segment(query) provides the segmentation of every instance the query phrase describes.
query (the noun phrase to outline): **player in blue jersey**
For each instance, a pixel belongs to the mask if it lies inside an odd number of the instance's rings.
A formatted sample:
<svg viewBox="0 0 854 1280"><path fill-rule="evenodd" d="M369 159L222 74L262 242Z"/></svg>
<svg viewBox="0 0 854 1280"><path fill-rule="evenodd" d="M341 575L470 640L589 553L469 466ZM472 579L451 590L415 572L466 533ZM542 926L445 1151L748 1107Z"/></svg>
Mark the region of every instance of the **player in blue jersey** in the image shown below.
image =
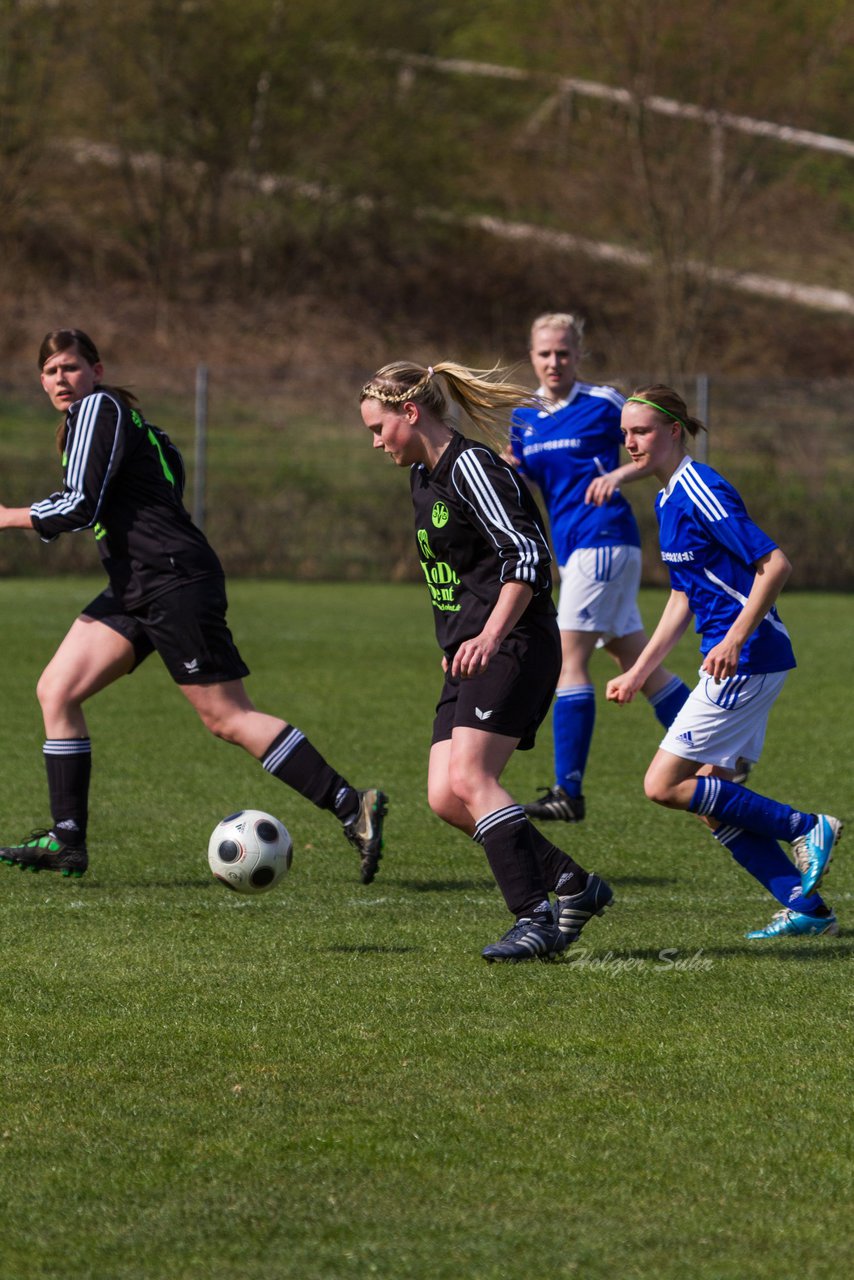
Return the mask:
<svg viewBox="0 0 854 1280"><path fill-rule="evenodd" d="M634 662L647 641L637 604L641 573L640 537L632 510L619 488L647 473L631 463L620 464L622 395L613 388L579 381L576 376L582 350L583 321L571 314L551 313L533 321L529 356L539 383L537 406L517 408L513 418L509 456L522 474L539 487L548 512L553 546L561 577L558 617L563 657L553 710L555 784L524 809L534 819L580 821L586 813L582 785L595 722L595 693L588 665L595 649L603 646L625 672ZM681 678L660 667L650 671L642 690L663 726L667 728L689 693Z"/></svg>
<svg viewBox="0 0 854 1280"><path fill-rule="evenodd" d="M458 433L451 420L449 398L462 408L481 433L498 443L494 419L528 396L523 389L448 362L431 368L400 361L380 369L361 389L361 419L373 435L373 445L409 471L418 554L432 603L436 636L443 655L444 679L434 721L428 772L428 800L435 814L480 843L514 920L509 932L482 952L487 962L524 960L555 955L575 940L592 914L601 914L614 897L610 888L599 876L587 872L537 830L502 785L501 776L514 750L532 748L538 726L549 710L560 665L560 644L551 592L550 555L537 506L527 486L491 447Z"/></svg>
<svg viewBox="0 0 854 1280"><path fill-rule="evenodd" d="M656 803L696 814L710 827L715 839L782 904L768 925L747 934L750 939L838 933L836 917L817 892L843 828L841 821L829 815L801 810L760 795L732 781L739 756L754 764L761 754L769 713L795 661L792 646L774 603L790 573L790 563L775 542L752 522L736 489L710 467L692 460L686 442L703 428L674 390L658 384L637 390L624 405L621 424L632 463L655 474L664 486L655 499L662 559L668 567L672 590L657 627L632 668L608 683L607 696L619 704L630 702L652 669L666 657L694 618L702 656L698 683L667 732L645 776L645 795ZM790 844L793 862L777 841Z"/></svg>

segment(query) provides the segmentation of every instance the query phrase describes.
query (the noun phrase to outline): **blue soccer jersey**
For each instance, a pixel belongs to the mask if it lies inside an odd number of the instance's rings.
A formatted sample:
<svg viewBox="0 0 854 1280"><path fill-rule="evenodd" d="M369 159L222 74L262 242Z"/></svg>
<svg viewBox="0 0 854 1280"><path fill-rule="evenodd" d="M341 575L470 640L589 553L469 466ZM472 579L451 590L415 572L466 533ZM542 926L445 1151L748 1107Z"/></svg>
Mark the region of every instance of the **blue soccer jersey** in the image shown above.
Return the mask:
<svg viewBox="0 0 854 1280"><path fill-rule="evenodd" d="M640 536L630 504L618 491L602 506L584 503L586 491L592 480L619 467L622 438L620 419L624 399L614 388L575 382L567 401L540 410L526 407L514 411L510 444L520 463L520 472L539 487L547 507L556 559L563 565L577 548L625 545L640 546Z"/></svg>
<svg viewBox="0 0 854 1280"><path fill-rule="evenodd" d="M658 493L655 506L659 526L661 555L668 567L672 588L685 593L694 614L703 656L723 638L741 611L755 580L754 563L775 549L777 544L752 522L735 488L713 469L688 457L677 468L665 489ZM756 674L788 670L796 665L789 636L776 610L773 606L742 648L738 672Z"/></svg>

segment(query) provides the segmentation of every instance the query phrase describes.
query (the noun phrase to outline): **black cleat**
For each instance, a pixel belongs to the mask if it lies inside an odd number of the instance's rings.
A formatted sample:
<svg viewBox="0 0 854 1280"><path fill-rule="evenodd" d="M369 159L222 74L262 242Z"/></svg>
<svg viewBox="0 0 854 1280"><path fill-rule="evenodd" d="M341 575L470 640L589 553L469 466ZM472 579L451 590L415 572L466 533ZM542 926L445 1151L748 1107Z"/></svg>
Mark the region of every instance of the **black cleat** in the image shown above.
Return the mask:
<svg viewBox="0 0 854 1280"><path fill-rule="evenodd" d="M570 796L560 785L553 788L545 788L539 800L523 806L524 811L529 818L540 821L562 820L568 822L581 822L585 816L585 801L583 796Z"/></svg>
<svg viewBox="0 0 854 1280"><path fill-rule="evenodd" d="M517 920L511 928L499 941L489 945L483 949L482 956L488 963L503 962L515 963L532 959L549 960L566 946L558 921L553 917L538 919L526 917Z"/></svg>
<svg viewBox="0 0 854 1280"><path fill-rule="evenodd" d="M387 796L375 787L359 792L359 808L356 815L344 828L344 834L360 855L360 877L363 884L370 884L375 877L382 854L383 842L382 838L383 820L387 813L388 805Z"/></svg>
<svg viewBox="0 0 854 1280"><path fill-rule="evenodd" d="M613 890L607 883L594 873L590 873L584 890L574 895L559 897L553 907L554 920L562 935L564 948L570 946L576 941L585 925L593 915L601 915L612 905L614 898Z"/></svg>
<svg viewBox="0 0 854 1280"><path fill-rule="evenodd" d="M739 756L736 761L732 781L741 785L745 785L753 768L753 762L742 756Z"/></svg>
<svg viewBox="0 0 854 1280"><path fill-rule="evenodd" d="M0 847L0 861L34 872L45 870L57 872L66 877L81 878L88 868L88 856L85 846L67 846L48 830L36 830L18 846Z"/></svg>

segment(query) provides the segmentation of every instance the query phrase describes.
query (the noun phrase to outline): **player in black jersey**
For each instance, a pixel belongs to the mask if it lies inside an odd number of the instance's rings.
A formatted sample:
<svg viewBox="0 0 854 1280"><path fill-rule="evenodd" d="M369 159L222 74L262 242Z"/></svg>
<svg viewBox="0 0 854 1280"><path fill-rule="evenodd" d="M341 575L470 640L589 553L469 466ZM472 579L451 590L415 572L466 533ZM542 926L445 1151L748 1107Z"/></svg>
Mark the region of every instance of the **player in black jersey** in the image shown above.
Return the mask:
<svg viewBox="0 0 854 1280"><path fill-rule="evenodd" d="M129 392L102 384L103 367L93 341L79 329L60 329L46 335L38 359L42 385L54 407L65 414L57 435L65 475L62 489L29 508L0 508L0 528L35 529L46 542L65 532L92 528L110 585L77 617L41 677L37 688L47 737L43 748L53 822L15 846L0 847L0 859L24 868L81 876L89 864L86 843L92 748L82 704L91 696L132 671L155 649L207 728L217 736L246 749L267 771L340 819L346 837L359 853L361 882L371 883L381 855L386 796L375 788L357 791L325 761L300 730L283 720L257 710L245 691L242 678L249 673L227 628L225 577L218 557L182 504L184 472L181 456L166 434L145 420Z"/></svg>
<svg viewBox="0 0 854 1280"><path fill-rule="evenodd" d="M418 551L432 602L445 679L435 716L428 775L428 800L434 812L481 844L515 922L505 936L482 951L486 961L516 961L555 955L575 940L592 914L601 914L613 897L610 887L544 838L499 781L515 748L529 749L550 706L560 668L560 642L551 590L550 555L536 505L526 485L493 449L458 433L451 424L447 392L480 430L502 447L493 425L497 416L531 400L525 389L449 362L428 368L400 361L382 368L360 390L362 420L374 435L374 447L390 454L396 465L409 467Z"/></svg>

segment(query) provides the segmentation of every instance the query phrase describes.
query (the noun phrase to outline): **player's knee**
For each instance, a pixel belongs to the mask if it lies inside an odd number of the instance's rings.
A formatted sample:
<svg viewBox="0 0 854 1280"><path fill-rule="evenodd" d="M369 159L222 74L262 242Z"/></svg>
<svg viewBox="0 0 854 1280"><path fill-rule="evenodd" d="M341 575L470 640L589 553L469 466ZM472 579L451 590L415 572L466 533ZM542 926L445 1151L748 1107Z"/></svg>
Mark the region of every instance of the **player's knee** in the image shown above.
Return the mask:
<svg viewBox="0 0 854 1280"><path fill-rule="evenodd" d="M428 791L428 803L433 813L444 822L455 825L454 819L456 812L455 798L445 792L434 792Z"/></svg>
<svg viewBox="0 0 854 1280"><path fill-rule="evenodd" d="M57 678L54 672L48 667L42 674L37 684L36 693L38 701L44 715L51 716L61 711L68 706L70 700L67 687L64 681Z"/></svg>
<svg viewBox="0 0 854 1280"><path fill-rule="evenodd" d="M459 802L451 789L447 777L428 780L427 798L429 806L434 814L442 820L456 826L456 819L459 806Z"/></svg>
<svg viewBox="0 0 854 1280"><path fill-rule="evenodd" d="M654 803L664 806L671 806L673 802L672 788L662 776L653 770L649 770L644 779L644 791L646 798Z"/></svg>
<svg viewBox="0 0 854 1280"><path fill-rule="evenodd" d="M235 745L241 745L241 736L239 730L239 723L236 717L210 710L199 710L198 713L206 729L216 737L228 743Z"/></svg>
<svg viewBox="0 0 854 1280"><path fill-rule="evenodd" d="M452 757L449 772L448 783L456 803L469 807L474 799L477 791L477 778L473 771L462 761L456 760Z"/></svg>

